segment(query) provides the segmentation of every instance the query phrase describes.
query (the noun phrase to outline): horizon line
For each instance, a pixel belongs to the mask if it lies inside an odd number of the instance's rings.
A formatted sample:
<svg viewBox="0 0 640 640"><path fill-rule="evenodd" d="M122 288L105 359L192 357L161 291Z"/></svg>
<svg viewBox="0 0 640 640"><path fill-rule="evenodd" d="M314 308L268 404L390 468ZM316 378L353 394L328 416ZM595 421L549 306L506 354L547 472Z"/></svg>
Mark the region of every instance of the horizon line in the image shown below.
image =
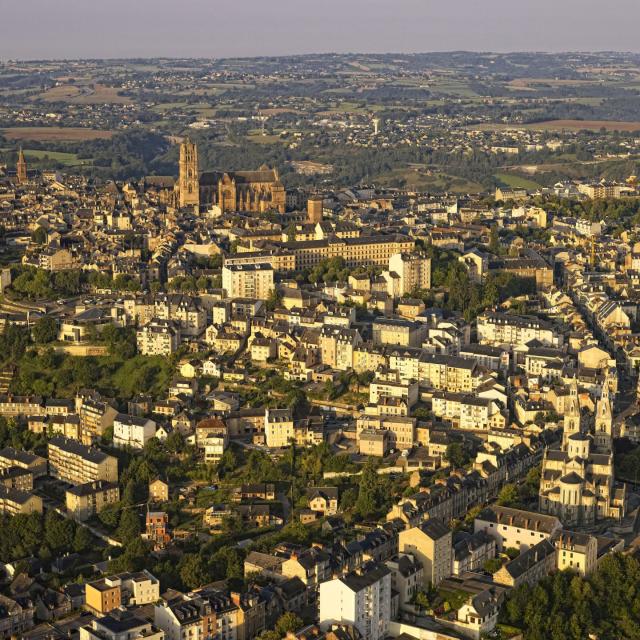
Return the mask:
<svg viewBox="0 0 640 640"><path fill-rule="evenodd" d="M640 55L640 51L607 49L578 50L537 50L529 49L502 51L496 51L480 49L462 49L440 50L431 50L408 52L389 51L383 52L349 51L340 52L336 51L313 51L301 53L279 54L262 54L247 56L174 56L170 55L118 56L95 57L91 56L48 58L42 57L26 58L0 57L0 64L15 62L85 62L106 61L165 60L216 61L297 58L320 56L401 56L408 57L441 54L479 54L501 56L520 54L555 55L592 55L605 54L628 55Z"/></svg>

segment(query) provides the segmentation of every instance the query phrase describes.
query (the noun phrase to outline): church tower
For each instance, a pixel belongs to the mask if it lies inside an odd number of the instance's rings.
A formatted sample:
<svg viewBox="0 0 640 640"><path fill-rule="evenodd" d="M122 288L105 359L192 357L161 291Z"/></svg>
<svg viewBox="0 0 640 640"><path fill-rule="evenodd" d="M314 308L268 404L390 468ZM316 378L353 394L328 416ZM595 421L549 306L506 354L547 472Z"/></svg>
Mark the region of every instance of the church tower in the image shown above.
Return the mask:
<svg viewBox="0 0 640 640"><path fill-rule="evenodd" d="M23 151L21 146L19 152L16 170L17 179L18 183L23 184L27 182L27 166Z"/></svg>
<svg viewBox="0 0 640 640"><path fill-rule="evenodd" d="M597 401L595 416L595 448L600 453L611 453L613 446L613 430L614 420L609 381L607 377L603 385L601 398Z"/></svg>
<svg viewBox="0 0 640 640"><path fill-rule="evenodd" d="M572 435L581 431L581 414L579 402L577 380L574 379L571 384L570 391L570 395L567 407L564 414L563 441L563 449L566 449L568 442L568 438Z"/></svg>
<svg viewBox="0 0 640 640"><path fill-rule="evenodd" d="M198 162L197 145L193 143L187 138L180 144L179 177L179 203L180 207L187 207L191 206L199 208L200 201L199 188L199 177Z"/></svg>

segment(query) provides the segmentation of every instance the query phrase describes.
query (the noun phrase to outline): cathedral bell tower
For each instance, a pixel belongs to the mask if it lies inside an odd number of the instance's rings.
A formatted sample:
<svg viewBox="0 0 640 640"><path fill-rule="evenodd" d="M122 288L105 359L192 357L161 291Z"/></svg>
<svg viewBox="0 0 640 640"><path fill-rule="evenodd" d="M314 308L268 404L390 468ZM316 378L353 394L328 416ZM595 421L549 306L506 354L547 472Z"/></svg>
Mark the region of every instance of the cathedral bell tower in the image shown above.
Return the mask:
<svg viewBox="0 0 640 640"><path fill-rule="evenodd" d="M600 453L611 453L613 448L614 426L614 419L609 379L607 378L603 385L602 394L596 405L594 433L596 450Z"/></svg>
<svg viewBox="0 0 640 640"><path fill-rule="evenodd" d="M568 444L568 440L571 435L581 432L581 414L579 401L577 380L574 379L571 384L570 389L570 394L568 404L564 414L563 441L563 449L566 450Z"/></svg>
<svg viewBox="0 0 640 640"><path fill-rule="evenodd" d="M23 184L28 181L27 170L27 166L25 158L23 151L21 146L19 152L18 159L16 169L16 174L17 180L19 184Z"/></svg>
<svg viewBox="0 0 640 640"><path fill-rule="evenodd" d="M198 209L200 204L198 159L197 146L187 138L180 144L179 177L179 207L186 207L192 206Z"/></svg>

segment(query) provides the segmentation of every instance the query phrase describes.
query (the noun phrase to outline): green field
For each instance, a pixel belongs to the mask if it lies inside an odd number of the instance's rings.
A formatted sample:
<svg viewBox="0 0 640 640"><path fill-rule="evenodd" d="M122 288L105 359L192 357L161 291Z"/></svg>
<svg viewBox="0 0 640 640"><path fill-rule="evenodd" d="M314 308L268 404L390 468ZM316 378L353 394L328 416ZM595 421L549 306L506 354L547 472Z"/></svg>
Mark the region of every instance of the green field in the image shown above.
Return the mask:
<svg viewBox="0 0 640 640"><path fill-rule="evenodd" d="M75 166L81 164L90 164L90 160L79 160L77 154L73 153L61 152L45 150L33 150L25 149L24 153L26 160L48 160L61 163L70 166Z"/></svg>
<svg viewBox="0 0 640 640"><path fill-rule="evenodd" d="M403 187L420 191L450 191L454 193L477 193L483 190L482 185L476 182L470 181L466 179L439 171L434 171L429 174L415 167L408 167L403 169L397 169L380 175L375 178L375 183L384 186L398 186L398 181L401 181Z"/></svg>
<svg viewBox="0 0 640 640"><path fill-rule="evenodd" d="M493 175L497 180L509 187L534 190L542 187L539 183L521 176L507 173L497 173Z"/></svg>

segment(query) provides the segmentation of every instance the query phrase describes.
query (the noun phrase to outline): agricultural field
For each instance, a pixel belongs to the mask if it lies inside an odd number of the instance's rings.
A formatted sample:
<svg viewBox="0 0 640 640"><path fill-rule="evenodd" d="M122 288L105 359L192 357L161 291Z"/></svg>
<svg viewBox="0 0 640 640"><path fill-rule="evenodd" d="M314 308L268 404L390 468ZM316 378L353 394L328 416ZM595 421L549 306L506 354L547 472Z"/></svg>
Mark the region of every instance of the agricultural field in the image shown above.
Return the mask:
<svg viewBox="0 0 640 640"><path fill-rule="evenodd" d="M92 163L88 160L79 160L78 155L74 153L43 150L37 150L25 149L24 154L27 161L35 160L38 161L49 161L61 163L68 166L87 165Z"/></svg>
<svg viewBox="0 0 640 640"><path fill-rule="evenodd" d="M530 179L517 175L506 173L497 173L493 175L500 183L512 188L519 188L533 190L540 188L540 184Z"/></svg>
<svg viewBox="0 0 640 640"><path fill-rule="evenodd" d="M469 129L485 131L499 131L520 130L543 131L561 131L565 130L578 131L582 130L599 131L603 129L607 131L618 131L629 132L640 131L640 121L630 122L625 121L595 120L553 120L520 124L511 124L489 123L470 126Z"/></svg>
<svg viewBox="0 0 640 640"><path fill-rule="evenodd" d="M110 87L98 84L94 85L77 85L67 84L54 87L37 96L37 99L41 99L48 102L66 102L72 104L104 104L108 103L117 104L126 104L132 101L128 98L118 94L119 89L115 87Z"/></svg>
<svg viewBox="0 0 640 640"><path fill-rule="evenodd" d="M9 141L15 141L34 140L44 142L80 142L89 140L108 139L113 136L113 132L77 127L12 127L0 130L3 136Z"/></svg>

